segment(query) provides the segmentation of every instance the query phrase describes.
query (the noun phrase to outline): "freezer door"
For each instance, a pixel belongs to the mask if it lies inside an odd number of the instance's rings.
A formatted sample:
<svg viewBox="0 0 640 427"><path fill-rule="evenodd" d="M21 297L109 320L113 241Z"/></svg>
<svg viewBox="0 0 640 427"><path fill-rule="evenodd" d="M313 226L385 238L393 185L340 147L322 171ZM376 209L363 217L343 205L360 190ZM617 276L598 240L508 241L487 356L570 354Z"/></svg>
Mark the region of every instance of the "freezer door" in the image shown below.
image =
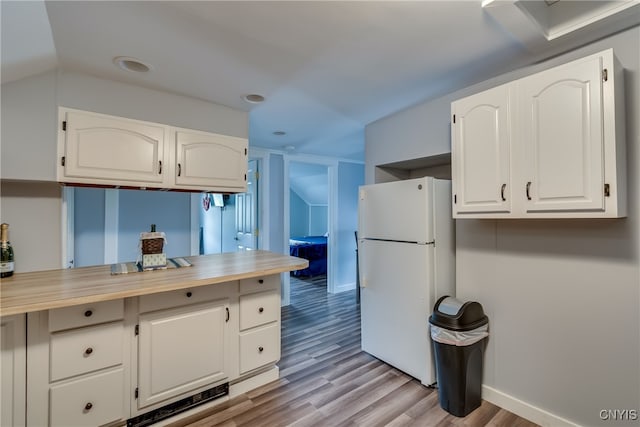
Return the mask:
<svg viewBox="0 0 640 427"><path fill-rule="evenodd" d="M434 372L428 324L428 319L435 301L433 293L433 246L393 242L387 242L363 240L359 244L359 258L361 293L361 333L363 350L416 378L420 379L425 385L435 382Z"/></svg>
<svg viewBox="0 0 640 427"><path fill-rule="evenodd" d="M360 187L359 198L359 237L401 241L428 242L433 240L431 213L433 178L421 178L416 179L363 186Z"/></svg>

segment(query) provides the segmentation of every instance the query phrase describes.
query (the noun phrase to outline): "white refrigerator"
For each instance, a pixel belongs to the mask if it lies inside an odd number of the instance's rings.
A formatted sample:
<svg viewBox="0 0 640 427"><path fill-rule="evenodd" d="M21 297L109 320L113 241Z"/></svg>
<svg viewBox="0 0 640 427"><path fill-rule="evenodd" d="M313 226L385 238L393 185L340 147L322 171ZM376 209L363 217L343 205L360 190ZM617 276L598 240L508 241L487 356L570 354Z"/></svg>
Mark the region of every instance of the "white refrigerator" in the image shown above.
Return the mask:
<svg viewBox="0 0 640 427"><path fill-rule="evenodd" d="M359 192L358 258L361 299L361 337L363 350L404 372L418 379L426 386L436 381L428 323L428 318L437 299L444 295L455 296L455 243L454 224L451 212L451 181L426 177L416 179L361 186Z"/></svg>

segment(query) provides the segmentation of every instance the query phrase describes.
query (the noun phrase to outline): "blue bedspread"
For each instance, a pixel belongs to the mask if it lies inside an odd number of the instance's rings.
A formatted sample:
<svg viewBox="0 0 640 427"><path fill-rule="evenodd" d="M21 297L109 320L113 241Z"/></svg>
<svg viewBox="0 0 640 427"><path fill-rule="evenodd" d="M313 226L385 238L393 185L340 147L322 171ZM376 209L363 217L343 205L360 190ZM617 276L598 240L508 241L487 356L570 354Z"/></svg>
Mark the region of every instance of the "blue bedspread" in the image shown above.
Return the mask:
<svg viewBox="0 0 640 427"><path fill-rule="evenodd" d="M306 259L309 261L309 267L305 269L292 272L293 276L315 276L327 273L327 237L323 236L305 236L303 237L292 237L290 240L290 255Z"/></svg>

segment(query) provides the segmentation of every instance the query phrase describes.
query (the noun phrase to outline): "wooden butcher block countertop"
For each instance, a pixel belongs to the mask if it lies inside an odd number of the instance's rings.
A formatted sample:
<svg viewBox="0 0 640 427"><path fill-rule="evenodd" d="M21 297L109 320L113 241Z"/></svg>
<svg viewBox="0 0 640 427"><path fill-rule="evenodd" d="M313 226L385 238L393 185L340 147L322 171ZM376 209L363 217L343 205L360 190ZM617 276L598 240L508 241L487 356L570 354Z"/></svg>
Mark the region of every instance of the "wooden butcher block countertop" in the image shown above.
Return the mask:
<svg viewBox="0 0 640 427"><path fill-rule="evenodd" d="M308 260L265 251L247 251L189 257L185 257L193 266L180 268L111 275L111 265L21 273L16 273L12 277L0 280L0 315L4 316L137 296L180 289L189 288L292 271L308 267Z"/></svg>

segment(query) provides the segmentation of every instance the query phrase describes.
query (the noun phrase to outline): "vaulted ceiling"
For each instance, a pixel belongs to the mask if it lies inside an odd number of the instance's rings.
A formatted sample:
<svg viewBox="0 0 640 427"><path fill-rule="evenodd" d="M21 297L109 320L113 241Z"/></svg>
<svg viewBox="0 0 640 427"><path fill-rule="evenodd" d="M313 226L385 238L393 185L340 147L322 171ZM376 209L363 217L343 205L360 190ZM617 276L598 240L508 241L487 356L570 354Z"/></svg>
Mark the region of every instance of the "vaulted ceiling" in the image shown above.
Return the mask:
<svg viewBox="0 0 640 427"><path fill-rule="evenodd" d="M363 160L364 125L404 108L534 62L640 22L637 0L534 2L523 0L411 1L46 1L1 1L2 20L2 83L57 67L201 99L250 112L250 145L269 148ZM554 22L553 11L567 10L579 13L595 6L612 15L600 22L549 40L539 22ZM119 55L136 58L152 67L146 74L119 69L112 60ZM249 93L263 95L266 101L253 105L242 98Z"/></svg>

